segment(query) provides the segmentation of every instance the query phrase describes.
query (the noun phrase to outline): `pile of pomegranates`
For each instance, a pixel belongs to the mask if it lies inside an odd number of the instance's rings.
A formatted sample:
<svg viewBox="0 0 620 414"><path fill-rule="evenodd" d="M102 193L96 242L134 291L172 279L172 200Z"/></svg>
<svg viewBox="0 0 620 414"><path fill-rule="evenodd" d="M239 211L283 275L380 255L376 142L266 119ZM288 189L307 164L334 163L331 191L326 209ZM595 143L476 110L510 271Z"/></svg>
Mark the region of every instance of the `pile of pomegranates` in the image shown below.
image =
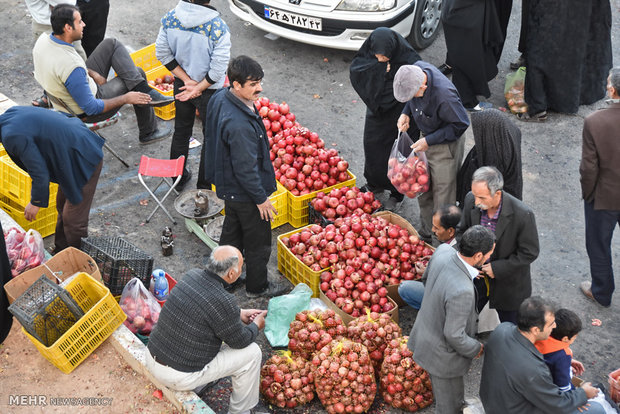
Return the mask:
<svg viewBox="0 0 620 414"><path fill-rule="evenodd" d="M332 221L338 217L347 217L355 214L360 215L364 213L371 213L377 210L381 207L380 201L375 198L374 193L370 192L361 192L358 187L343 187L334 189L327 193L319 192L311 202L311 204L315 211L322 215L327 219Z"/></svg>
<svg viewBox="0 0 620 414"><path fill-rule="evenodd" d="M305 195L315 191L330 187L350 179L347 171L349 164L339 156L337 149L325 149L324 141L320 139L317 133L301 126L285 102L277 104L264 96L253 102L262 118L269 138L270 156L275 172L276 178L283 186L295 196Z"/></svg>

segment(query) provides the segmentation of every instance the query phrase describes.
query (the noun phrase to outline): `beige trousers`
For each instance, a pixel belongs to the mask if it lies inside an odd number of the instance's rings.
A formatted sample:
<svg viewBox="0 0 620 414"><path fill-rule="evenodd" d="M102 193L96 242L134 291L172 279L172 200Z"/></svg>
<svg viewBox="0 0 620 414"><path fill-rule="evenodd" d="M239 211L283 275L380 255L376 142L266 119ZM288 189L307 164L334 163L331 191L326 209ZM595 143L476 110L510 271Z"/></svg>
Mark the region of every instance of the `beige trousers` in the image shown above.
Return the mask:
<svg viewBox="0 0 620 414"><path fill-rule="evenodd" d="M229 413L234 414L242 413L249 410L258 404L259 398L259 387L262 352L256 342L242 349L233 349L224 344L215 358L200 371L187 373L179 371L155 361L148 350L145 351L145 365L153 376L169 388L180 391L186 391L193 390L224 377L231 376L233 389L229 406Z"/></svg>
<svg viewBox="0 0 620 414"><path fill-rule="evenodd" d="M431 185L429 191L420 195L418 198L421 224L420 235L425 238L432 237L434 242L436 241L432 231L432 219L433 211L445 204L455 204L456 200L456 186L457 174L463 159L465 140L464 135L455 141L447 143L429 146L426 154L430 176L430 181Z"/></svg>

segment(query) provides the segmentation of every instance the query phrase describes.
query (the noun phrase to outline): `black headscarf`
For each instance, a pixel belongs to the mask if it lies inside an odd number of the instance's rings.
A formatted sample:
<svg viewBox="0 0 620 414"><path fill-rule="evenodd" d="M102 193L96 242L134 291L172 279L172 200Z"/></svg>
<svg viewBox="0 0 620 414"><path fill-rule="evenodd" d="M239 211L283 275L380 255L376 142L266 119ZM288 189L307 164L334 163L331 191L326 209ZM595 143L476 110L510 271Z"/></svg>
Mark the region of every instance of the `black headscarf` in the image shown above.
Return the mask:
<svg viewBox="0 0 620 414"><path fill-rule="evenodd" d="M495 109L487 109L483 111L471 114L471 121L475 144L467 156L459 172L457 179L457 200L462 204L466 195L471 189L472 176L475 170L483 166L494 166L502 173L504 180L504 190L521 201L523 184L522 175L521 148L521 132L507 114Z"/></svg>
<svg viewBox="0 0 620 414"><path fill-rule="evenodd" d="M386 27L381 27L374 30L362 45L353 60L350 67L350 79L353 87L370 110L376 114L388 110L399 102L393 97L393 79L395 74L402 65L413 64L421 59L418 54L401 35ZM376 57L376 53L389 57L390 71L387 73L387 62L379 62Z"/></svg>

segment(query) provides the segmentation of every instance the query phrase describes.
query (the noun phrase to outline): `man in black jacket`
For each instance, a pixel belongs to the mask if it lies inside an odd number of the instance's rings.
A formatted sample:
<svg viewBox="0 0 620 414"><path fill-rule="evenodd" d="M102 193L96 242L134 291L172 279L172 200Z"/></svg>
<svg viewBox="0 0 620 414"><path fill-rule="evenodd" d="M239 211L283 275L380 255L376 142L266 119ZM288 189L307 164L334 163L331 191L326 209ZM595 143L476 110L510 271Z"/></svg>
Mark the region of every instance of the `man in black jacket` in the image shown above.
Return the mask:
<svg viewBox="0 0 620 414"><path fill-rule="evenodd" d="M227 73L232 87L220 90L214 94L208 106L205 133L206 154L204 168L206 177L199 177L199 181L204 178L216 186L218 197L224 200L226 214L220 240L220 244L229 244L243 251L247 265L246 294L251 298L262 296L269 297L283 293L284 288L275 283L269 284L267 266L271 251L271 222L277 212L268 197L276 190L275 173L270 159L268 139L263 122L253 103L262 91L261 83L264 73L260 65L248 56L240 56L230 61Z"/></svg>
<svg viewBox="0 0 620 414"><path fill-rule="evenodd" d="M600 414L605 412L601 405L588 399L596 396L600 392L587 381L579 387L563 393L558 386L554 384L550 371L542 355L533 344L537 341L547 339L555 326L554 312L549 303L536 296L525 300L519 308L517 326L507 323L500 324L491 334L485 346L480 389L480 396L486 413L519 414L525 413L532 414L552 413L563 414L578 414L585 412L592 414Z"/></svg>
<svg viewBox="0 0 620 414"><path fill-rule="evenodd" d="M517 311L522 302L531 295L531 282L530 265L539 255L539 242L534 214L528 206L503 190L503 177L495 167L485 166L475 171L472 178L472 190L465 198L462 219L458 228L457 239L471 226L480 224L494 231L497 240L495 250L488 263L482 266L481 277L476 280L479 297L478 306L479 311L486 304L485 293L489 292L490 307L496 309L501 321L517 323Z"/></svg>
<svg viewBox="0 0 620 414"><path fill-rule="evenodd" d="M241 253L233 246L221 246L213 250L205 269L191 269L181 280L171 292L160 314L158 322L150 336L148 350L145 354L145 364L154 377L170 388L181 391L196 389L226 376L232 376L233 389L230 401L229 412L234 414L247 413L259 402L259 385L262 351L255 341L259 331L264 328L266 311L254 309L239 309L234 297L223 289L223 282L231 284L240 276L243 263Z"/></svg>

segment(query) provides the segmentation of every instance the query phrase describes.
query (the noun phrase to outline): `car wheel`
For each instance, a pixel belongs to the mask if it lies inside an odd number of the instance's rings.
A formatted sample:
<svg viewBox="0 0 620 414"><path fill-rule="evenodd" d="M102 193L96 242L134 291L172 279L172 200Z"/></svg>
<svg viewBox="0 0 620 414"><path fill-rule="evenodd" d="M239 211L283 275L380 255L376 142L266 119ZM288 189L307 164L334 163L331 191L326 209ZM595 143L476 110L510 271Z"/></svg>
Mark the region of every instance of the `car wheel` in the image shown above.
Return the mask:
<svg viewBox="0 0 620 414"><path fill-rule="evenodd" d="M411 32L407 39L412 46L418 50L424 49L431 45L437 36L439 31L440 20L443 0L418 0Z"/></svg>

